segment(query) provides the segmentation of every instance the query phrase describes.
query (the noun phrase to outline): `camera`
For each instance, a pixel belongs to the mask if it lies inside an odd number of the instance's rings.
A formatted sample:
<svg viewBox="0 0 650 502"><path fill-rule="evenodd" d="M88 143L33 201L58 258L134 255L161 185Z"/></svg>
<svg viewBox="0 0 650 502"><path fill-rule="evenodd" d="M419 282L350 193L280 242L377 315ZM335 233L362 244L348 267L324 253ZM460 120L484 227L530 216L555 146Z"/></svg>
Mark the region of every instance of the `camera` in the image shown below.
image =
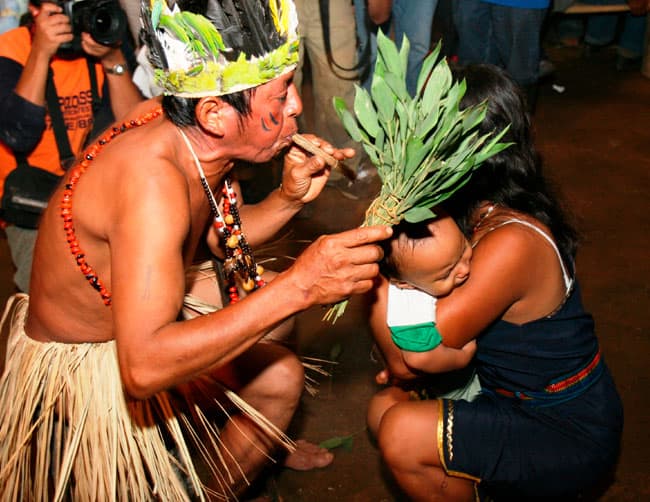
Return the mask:
<svg viewBox="0 0 650 502"><path fill-rule="evenodd" d="M81 32L88 32L94 40L103 45L114 45L122 39L128 27L126 15L117 0L63 0L58 3L63 9L64 14L69 17L72 27L74 37L72 41L62 44L59 48L59 53L77 54L82 52L81 41Z"/></svg>

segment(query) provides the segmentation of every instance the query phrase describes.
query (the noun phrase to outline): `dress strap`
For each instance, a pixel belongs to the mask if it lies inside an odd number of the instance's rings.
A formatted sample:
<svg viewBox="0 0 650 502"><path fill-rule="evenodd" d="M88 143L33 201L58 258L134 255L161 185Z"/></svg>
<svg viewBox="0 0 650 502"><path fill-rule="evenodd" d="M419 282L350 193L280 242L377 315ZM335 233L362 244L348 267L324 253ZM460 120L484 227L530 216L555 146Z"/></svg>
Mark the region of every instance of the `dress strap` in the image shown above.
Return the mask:
<svg viewBox="0 0 650 502"><path fill-rule="evenodd" d="M557 246L553 239L544 231L535 225L527 221L516 218L511 218L490 227L486 232L490 232L508 224L517 223L525 226L535 231L545 239L553 248L558 258L562 272L566 290L567 297L573 286L573 279L568 272L565 266L564 262Z"/></svg>

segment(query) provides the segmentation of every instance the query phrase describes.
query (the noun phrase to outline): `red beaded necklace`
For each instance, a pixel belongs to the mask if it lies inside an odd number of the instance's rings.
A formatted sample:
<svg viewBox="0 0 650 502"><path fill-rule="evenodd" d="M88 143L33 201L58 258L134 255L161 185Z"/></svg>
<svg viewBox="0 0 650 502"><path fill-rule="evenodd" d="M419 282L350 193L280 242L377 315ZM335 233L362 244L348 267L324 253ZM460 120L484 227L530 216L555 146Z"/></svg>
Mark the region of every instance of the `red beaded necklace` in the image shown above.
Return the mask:
<svg viewBox="0 0 650 502"><path fill-rule="evenodd" d="M239 299L238 289L239 277L243 289L248 292L266 285L261 276L263 268L255 263L252 252L241 230L241 223L237 206L236 194L227 177L222 188L224 215L221 215L216 201L203 172L201 165L189 141L182 130L178 129L189 149L199 172L201 183L208 198L214 217L214 226L224 245L226 252L224 267L229 284L227 289L230 303L236 303ZM93 268L86 262L85 255L79 244L75 231L72 216L72 197L80 178L104 146L117 136L130 129L144 125L162 114L162 108L157 108L136 119L124 122L118 127L113 127L93 145L86 149L83 160L71 170L69 179L65 186L60 207L67 241L78 266L92 287L98 291L105 305L110 306L112 302L112 296Z"/></svg>
<svg viewBox="0 0 650 502"><path fill-rule="evenodd" d="M136 119L123 122L120 127L113 127L93 145L86 149L83 160L72 169L68 181L65 186L61 203L61 216L64 222L64 229L71 253L74 257L79 268L93 288L97 290L106 306L111 306L111 294L93 268L86 262L85 255L79 244L75 231L72 216L72 197L81 176L104 146L112 141L115 137L132 128L141 126L156 118L162 114L162 108L157 108Z"/></svg>

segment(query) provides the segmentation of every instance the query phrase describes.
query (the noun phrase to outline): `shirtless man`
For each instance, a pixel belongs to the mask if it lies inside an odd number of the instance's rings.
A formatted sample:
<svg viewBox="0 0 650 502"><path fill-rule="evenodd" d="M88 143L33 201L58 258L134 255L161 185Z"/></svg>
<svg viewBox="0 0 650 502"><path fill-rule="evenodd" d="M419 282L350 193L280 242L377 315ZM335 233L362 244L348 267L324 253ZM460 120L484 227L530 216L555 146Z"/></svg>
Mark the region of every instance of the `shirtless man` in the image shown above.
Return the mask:
<svg viewBox="0 0 650 502"><path fill-rule="evenodd" d="M141 103L124 123L90 149L81 165L71 170L42 218L35 252L30 297L21 296L10 301L12 323L6 370L0 383L0 404L17 411L0 418L0 499L49 498L61 491L73 498L103 500L115 495L122 500L184 500L190 494L208 497L216 492L227 497L242 493L280 443L291 443L284 435L303 390L303 367L295 355L284 347L259 340L288 318L314 305L329 304L371 288L383 252L375 243L390 236L389 227L369 227L318 238L291 266L266 285L249 294L230 286L232 303L210 314L183 321L179 316L188 287L185 274L205 236L214 254L225 244L212 224L215 219L237 236L239 229L232 226L233 203L221 200L221 189L236 160L265 163L286 149L282 185L258 205L238 208L250 247L269 239L297 212L320 193L330 173L323 160L291 144L302 105L293 82L294 40L289 26L279 48L287 53L260 81L242 91L215 78L200 98L182 88L167 91L167 96ZM351 150L338 150L320 138L311 139L339 160L353 155ZM226 241L235 248L234 264L248 263L248 246ZM199 457L208 467L212 479L199 481L195 465ZM230 390L269 420L241 410ZM230 412L227 420L217 423L215 398ZM294 13L291 1L278 0L278 9ZM222 210L216 213L207 190L215 193ZM240 284L251 278L240 273ZM33 462L37 452L45 461Z"/></svg>

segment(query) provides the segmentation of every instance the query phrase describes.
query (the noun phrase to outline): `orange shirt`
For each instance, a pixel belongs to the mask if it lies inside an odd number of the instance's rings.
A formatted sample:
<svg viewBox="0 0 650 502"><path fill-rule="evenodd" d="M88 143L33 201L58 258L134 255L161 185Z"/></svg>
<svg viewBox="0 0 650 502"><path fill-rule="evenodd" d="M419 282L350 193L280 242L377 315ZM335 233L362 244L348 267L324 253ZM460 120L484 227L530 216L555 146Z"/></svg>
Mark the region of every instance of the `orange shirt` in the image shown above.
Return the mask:
<svg viewBox="0 0 650 502"><path fill-rule="evenodd" d="M91 85L85 56L74 59L62 59L55 56L50 63L54 77L54 81L72 152L76 155L80 152L92 128L93 120ZM63 174L50 116L46 114L46 128L39 142L27 158L30 165L42 168L59 175ZM6 32L0 36L0 56L12 59L24 67L31 49L31 37L28 28L22 27ZM13 152L0 140L0 195L3 190L4 180L8 173L15 168L16 163ZM100 95L104 80L104 74L100 62L96 63L97 85Z"/></svg>

